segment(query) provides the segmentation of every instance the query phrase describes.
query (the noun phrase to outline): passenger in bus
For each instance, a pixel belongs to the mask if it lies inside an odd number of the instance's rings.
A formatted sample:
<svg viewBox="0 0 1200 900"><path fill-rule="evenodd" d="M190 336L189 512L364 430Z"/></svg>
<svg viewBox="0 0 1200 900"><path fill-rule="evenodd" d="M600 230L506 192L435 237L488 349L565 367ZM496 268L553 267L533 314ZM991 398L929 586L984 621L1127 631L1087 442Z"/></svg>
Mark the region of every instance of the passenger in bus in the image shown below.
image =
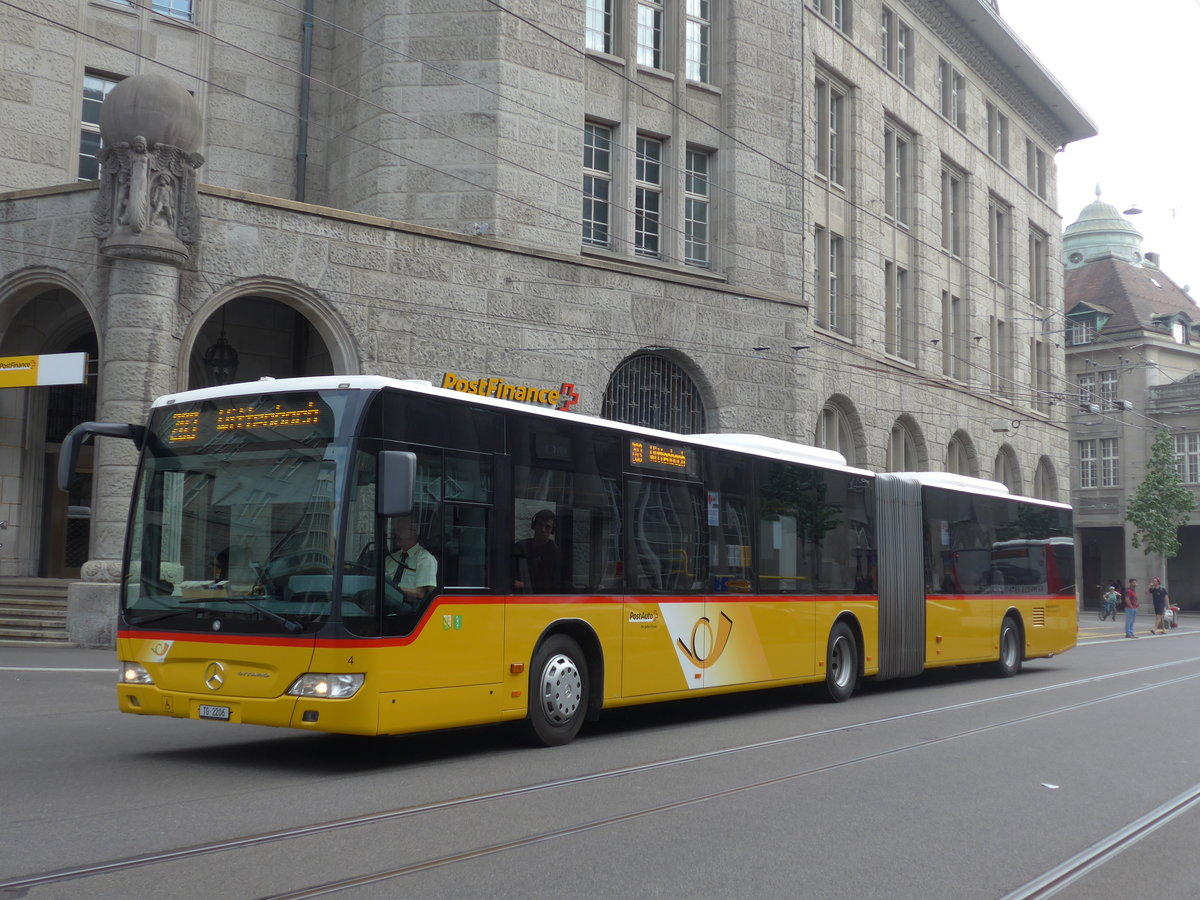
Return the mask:
<svg viewBox="0 0 1200 900"><path fill-rule="evenodd" d="M530 525L532 537L517 542L514 548L515 575L513 586L516 591L534 593L554 593L562 590L561 565L561 554L553 538L556 525L556 515L551 509L542 509L535 514Z"/></svg>
<svg viewBox="0 0 1200 900"><path fill-rule="evenodd" d="M438 564L436 558L419 543L419 534L409 519L397 519L393 527L392 550L385 560L385 577L388 583L400 591L408 604L420 604L436 586Z"/></svg>

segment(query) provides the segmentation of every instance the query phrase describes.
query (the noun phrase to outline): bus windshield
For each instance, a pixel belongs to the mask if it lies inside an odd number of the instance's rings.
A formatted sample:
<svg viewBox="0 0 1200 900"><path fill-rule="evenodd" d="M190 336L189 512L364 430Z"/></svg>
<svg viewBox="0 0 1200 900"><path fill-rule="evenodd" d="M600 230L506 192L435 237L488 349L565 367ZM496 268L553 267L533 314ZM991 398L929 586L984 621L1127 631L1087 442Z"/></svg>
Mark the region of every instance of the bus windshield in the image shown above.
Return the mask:
<svg viewBox="0 0 1200 900"><path fill-rule="evenodd" d="M335 565L337 521L350 435L357 420L363 392L308 392L202 400L154 410L134 510L122 603L128 625L160 623L173 629L275 634L312 633L330 619Z"/></svg>

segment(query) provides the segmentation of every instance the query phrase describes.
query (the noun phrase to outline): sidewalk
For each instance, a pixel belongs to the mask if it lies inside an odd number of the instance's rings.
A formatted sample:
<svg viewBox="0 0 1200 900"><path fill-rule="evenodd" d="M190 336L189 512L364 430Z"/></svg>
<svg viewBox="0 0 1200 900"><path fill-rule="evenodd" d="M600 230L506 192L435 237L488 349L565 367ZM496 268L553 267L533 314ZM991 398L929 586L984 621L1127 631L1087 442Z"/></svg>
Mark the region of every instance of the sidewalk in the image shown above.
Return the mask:
<svg viewBox="0 0 1200 900"><path fill-rule="evenodd" d="M1117 611L1115 621L1111 618L1102 621L1099 617L1099 610L1093 607L1082 610L1079 614L1079 640L1118 637L1123 636L1125 631L1125 611ZM1139 607L1134 627L1135 636L1150 638L1155 619L1152 607L1147 611L1144 607ZM1167 636L1193 631L1200 627L1200 612L1186 611L1178 614L1178 628L1167 630ZM1164 637L1157 634L1153 637Z"/></svg>

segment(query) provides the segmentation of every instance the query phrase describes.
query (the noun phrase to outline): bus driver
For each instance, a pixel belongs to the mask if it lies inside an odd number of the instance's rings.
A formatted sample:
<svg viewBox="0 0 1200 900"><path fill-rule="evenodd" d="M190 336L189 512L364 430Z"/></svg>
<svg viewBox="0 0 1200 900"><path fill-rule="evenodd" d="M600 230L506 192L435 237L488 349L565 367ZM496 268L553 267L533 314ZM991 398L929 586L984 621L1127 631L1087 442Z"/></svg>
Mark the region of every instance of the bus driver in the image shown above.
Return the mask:
<svg viewBox="0 0 1200 900"><path fill-rule="evenodd" d="M397 519L393 526L392 550L385 560L385 577L388 583L393 585L403 593L407 603L416 605L421 603L436 585L438 564L434 555L420 545L418 533L409 519Z"/></svg>

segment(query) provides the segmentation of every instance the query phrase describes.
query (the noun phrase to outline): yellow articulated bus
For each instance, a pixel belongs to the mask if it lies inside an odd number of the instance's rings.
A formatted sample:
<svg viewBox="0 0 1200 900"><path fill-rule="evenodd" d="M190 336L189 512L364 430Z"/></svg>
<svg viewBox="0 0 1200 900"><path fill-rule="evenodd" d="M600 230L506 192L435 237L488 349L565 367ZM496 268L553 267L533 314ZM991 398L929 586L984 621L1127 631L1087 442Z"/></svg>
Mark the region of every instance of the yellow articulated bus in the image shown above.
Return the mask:
<svg viewBox="0 0 1200 900"><path fill-rule="evenodd" d="M358 376L265 381L179 393L156 400L147 425L84 423L64 443L58 479L69 482L80 443L90 435L129 437L141 451L120 589L118 702L124 712L376 736L524 719L537 742L564 744L604 708L810 682L822 683L832 700L847 700L862 678L896 678L937 666L992 662L999 675L1015 675L1025 658L1053 656L1075 645L1077 623L1070 508L1011 495L998 483L938 473L874 473L849 467L839 454L754 435L665 433L413 382Z"/></svg>

